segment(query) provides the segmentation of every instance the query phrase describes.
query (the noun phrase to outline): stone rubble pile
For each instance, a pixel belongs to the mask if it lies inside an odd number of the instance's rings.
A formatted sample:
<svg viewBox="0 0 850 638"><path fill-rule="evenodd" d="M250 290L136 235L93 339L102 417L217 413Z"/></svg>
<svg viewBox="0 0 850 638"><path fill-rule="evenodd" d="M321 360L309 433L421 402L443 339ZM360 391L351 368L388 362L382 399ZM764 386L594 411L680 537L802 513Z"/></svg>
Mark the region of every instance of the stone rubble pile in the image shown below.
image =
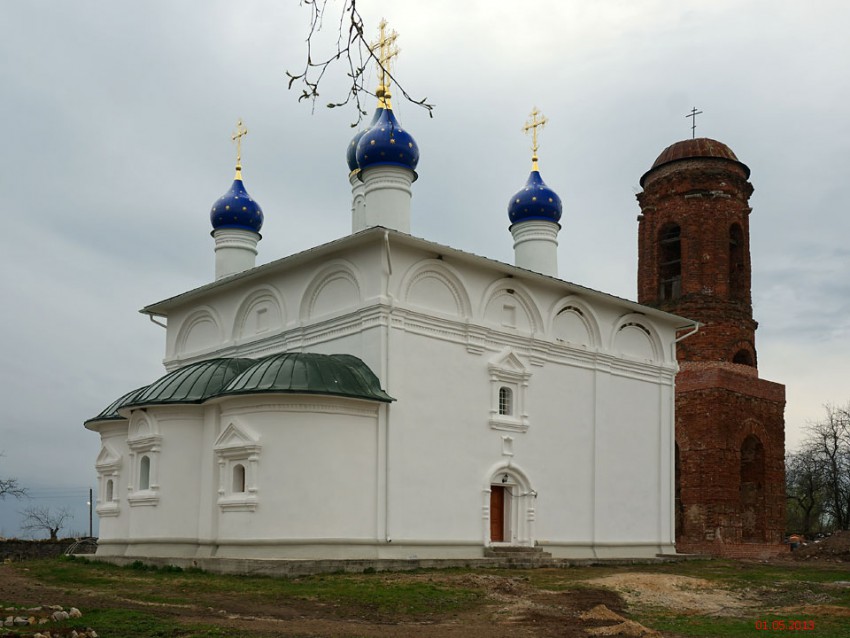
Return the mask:
<svg viewBox="0 0 850 638"><path fill-rule="evenodd" d="M22 634L34 638L98 638L97 632L93 628L80 629L60 628L49 629L44 626L55 623L82 618L82 614L76 607L71 607L67 610L58 605L43 605L38 607L24 608L18 608L12 607L0 608L0 626L3 630L39 627L38 631L32 634L28 633ZM2 632L0 637L22 635L17 633L8 633Z"/></svg>

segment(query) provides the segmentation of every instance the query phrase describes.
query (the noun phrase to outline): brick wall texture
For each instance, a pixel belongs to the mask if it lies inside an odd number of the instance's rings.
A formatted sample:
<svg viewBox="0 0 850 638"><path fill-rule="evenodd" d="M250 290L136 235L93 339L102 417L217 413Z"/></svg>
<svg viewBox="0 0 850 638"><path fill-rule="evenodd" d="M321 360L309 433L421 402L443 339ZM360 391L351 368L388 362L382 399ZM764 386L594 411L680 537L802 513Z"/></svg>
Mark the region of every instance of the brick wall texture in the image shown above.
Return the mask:
<svg viewBox="0 0 850 638"><path fill-rule="evenodd" d="M676 350L680 368L676 383L676 453L677 457L676 522L677 550L686 553L705 553L719 556L760 558L788 550L782 545L785 515L784 466L784 386L758 377L755 335L757 324L752 317L749 236L750 195L749 168L737 161L729 148L710 139L681 141L665 150L641 182L645 189L637 195L641 210L639 221L638 301L700 322L699 332L680 341Z"/></svg>

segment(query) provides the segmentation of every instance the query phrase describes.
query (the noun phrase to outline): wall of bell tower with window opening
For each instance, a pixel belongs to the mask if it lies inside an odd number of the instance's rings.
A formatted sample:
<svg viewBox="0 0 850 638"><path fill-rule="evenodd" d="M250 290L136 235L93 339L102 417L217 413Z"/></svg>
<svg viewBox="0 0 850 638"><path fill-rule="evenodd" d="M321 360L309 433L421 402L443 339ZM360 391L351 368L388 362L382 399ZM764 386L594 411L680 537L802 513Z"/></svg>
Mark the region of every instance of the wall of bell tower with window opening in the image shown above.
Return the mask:
<svg viewBox="0 0 850 638"><path fill-rule="evenodd" d="M701 322L699 331L677 343L677 358L681 367L676 382L676 532L678 552L698 551L719 555L760 556L780 551L784 525L784 386L759 378L752 307L749 226L750 171L725 144L705 138L681 141L665 149L641 180L639 232L638 301Z"/></svg>

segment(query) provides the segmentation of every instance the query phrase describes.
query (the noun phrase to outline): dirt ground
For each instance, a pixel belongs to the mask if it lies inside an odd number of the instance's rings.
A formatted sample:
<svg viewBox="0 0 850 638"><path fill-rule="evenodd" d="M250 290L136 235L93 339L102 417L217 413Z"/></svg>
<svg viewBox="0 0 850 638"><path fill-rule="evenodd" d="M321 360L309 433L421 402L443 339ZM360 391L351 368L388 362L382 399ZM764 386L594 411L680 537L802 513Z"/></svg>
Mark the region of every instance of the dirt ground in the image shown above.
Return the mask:
<svg viewBox="0 0 850 638"><path fill-rule="evenodd" d="M187 624L214 625L260 637L409 638L492 638L618 636L646 636L656 638L678 638L675 634L658 632L633 621L629 611L648 607L674 609L690 614L742 616L759 605L758 596L724 589L716 583L700 578L635 570L581 581L567 591L548 591L533 587L526 577L499 574L435 572L381 575L389 588L395 583L425 582L484 591L488 602L469 611L429 617L425 620L391 623L377 619L367 613L342 613L332 605L310 600L287 601L277 604L253 600L248 595L235 597L206 593L198 605L154 603L83 589L72 592L47 586L10 565L0 565L0 600L22 606L62 603L85 609L124 609L143 610ZM559 573L553 569L552 577L557 581ZM6 636L0 628L0 638Z"/></svg>
<svg viewBox="0 0 850 638"><path fill-rule="evenodd" d="M201 623L246 631L258 637L332 637L491 638L617 636L663 636L628 619L627 605L621 595L609 589L590 587L564 592L551 592L534 589L522 579L488 574L444 574L433 572L425 574L395 574L387 577L392 581L424 580L441 584L447 583L486 591L490 602L473 610L425 621L394 624L378 623L367 617L341 617L337 612L318 602L298 601L297 606L284 606L252 601L246 597L232 598L217 598L205 595L203 605L174 605L134 600L81 589L73 594L73 605L81 609L118 608L154 611L159 615L171 617L185 624ZM8 565L0 565L0 601L14 601L17 606L35 606L69 600L65 589L47 586ZM0 628L0 638L5 635Z"/></svg>
<svg viewBox="0 0 850 638"><path fill-rule="evenodd" d="M829 560L841 562L850 562L850 531L836 531L829 537L815 541L808 542L803 546L796 550L790 553L790 557L795 560L812 561Z"/></svg>

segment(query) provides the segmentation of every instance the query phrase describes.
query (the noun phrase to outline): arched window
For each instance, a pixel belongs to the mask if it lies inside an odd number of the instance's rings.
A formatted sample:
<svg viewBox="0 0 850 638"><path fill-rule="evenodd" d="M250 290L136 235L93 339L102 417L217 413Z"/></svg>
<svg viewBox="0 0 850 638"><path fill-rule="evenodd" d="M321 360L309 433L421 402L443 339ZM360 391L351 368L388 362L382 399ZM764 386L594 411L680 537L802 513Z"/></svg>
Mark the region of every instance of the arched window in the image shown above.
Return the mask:
<svg viewBox="0 0 850 638"><path fill-rule="evenodd" d="M140 490L146 490L150 488L150 457L146 455L143 455L140 460L139 487Z"/></svg>
<svg viewBox="0 0 850 638"><path fill-rule="evenodd" d="M499 415L510 416L513 414L513 391L509 388L503 386L499 388Z"/></svg>
<svg viewBox="0 0 850 638"><path fill-rule="evenodd" d="M742 533L742 541L765 541L765 510L764 487L765 478L764 447L761 441L755 435L749 435L742 444L741 451L740 474L740 498Z"/></svg>
<svg viewBox="0 0 850 638"><path fill-rule="evenodd" d="M105 499L107 503L113 501L114 497L114 484L112 478L106 481Z"/></svg>
<svg viewBox="0 0 850 638"><path fill-rule="evenodd" d="M667 301L681 297L681 230L678 224L666 224L659 233L658 257L659 295L659 301Z"/></svg>
<svg viewBox="0 0 850 638"><path fill-rule="evenodd" d="M754 362L753 357L750 351L743 348L738 350L733 357L733 363L750 366L754 366Z"/></svg>
<svg viewBox="0 0 850 638"><path fill-rule="evenodd" d="M245 467L241 464L237 464L233 466L232 477L232 493L245 493Z"/></svg>
<svg viewBox="0 0 850 638"><path fill-rule="evenodd" d="M734 224L730 227L729 236L729 294L731 299L736 299L741 300L746 298L746 290L747 286L746 277L744 236L741 228L739 224Z"/></svg>

